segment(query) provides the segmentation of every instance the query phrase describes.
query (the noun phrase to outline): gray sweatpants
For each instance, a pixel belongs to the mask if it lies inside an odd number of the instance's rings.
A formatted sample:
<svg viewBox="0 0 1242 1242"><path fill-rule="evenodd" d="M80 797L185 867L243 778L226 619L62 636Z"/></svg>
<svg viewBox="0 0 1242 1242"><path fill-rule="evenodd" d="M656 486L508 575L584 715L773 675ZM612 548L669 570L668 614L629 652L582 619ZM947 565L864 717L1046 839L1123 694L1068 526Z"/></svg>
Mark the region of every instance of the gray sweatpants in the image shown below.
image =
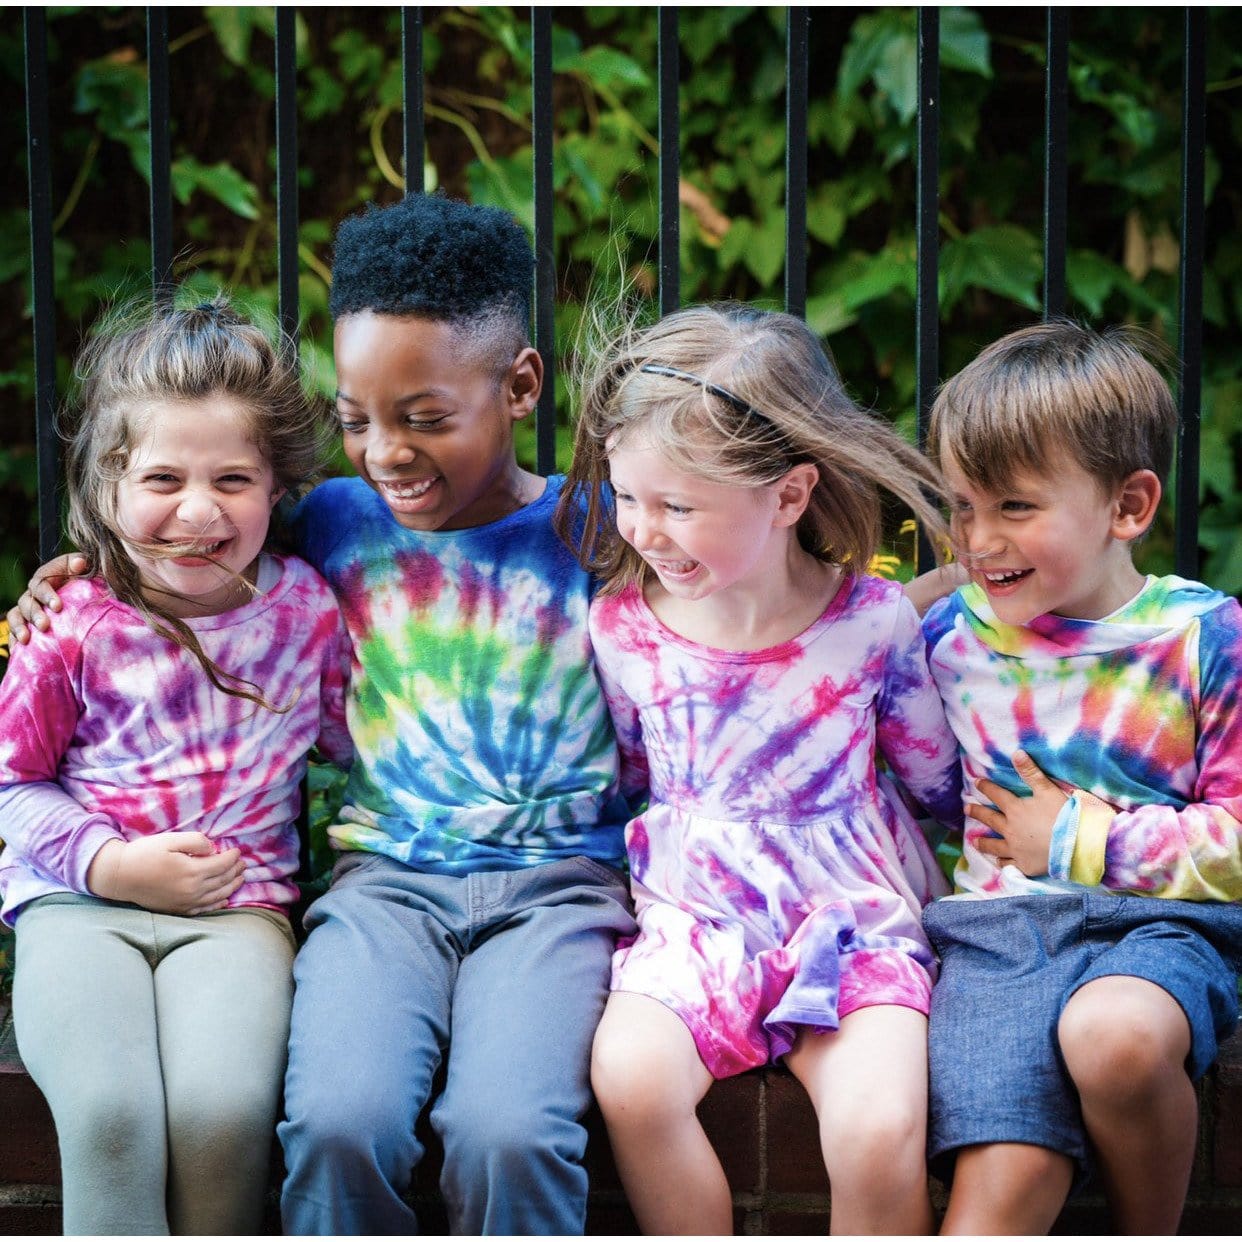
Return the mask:
<svg viewBox="0 0 1242 1242"><path fill-rule="evenodd" d="M19 1052L51 1106L61 1150L65 1234L232 1234L261 1232L271 1147L285 1057L292 988L293 937L287 919L269 910L237 909L190 917L166 915L80 896L55 895L31 903L17 918L13 1013Z"/></svg>

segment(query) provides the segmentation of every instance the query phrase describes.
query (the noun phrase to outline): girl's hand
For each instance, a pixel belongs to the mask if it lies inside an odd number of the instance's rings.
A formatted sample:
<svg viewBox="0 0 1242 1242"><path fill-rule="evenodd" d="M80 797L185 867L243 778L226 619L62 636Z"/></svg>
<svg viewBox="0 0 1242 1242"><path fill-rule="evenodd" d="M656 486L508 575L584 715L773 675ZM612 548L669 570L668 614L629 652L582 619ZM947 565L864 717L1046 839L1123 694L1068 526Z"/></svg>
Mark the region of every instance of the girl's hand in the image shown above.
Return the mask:
<svg viewBox="0 0 1242 1242"><path fill-rule="evenodd" d="M966 814L988 828L996 836L976 838L974 845L982 853L994 858L998 866L1013 864L1028 877L1047 875L1053 827L1068 796L1042 772L1024 752L1018 751L1011 757L1017 773L1032 791L1030 796L1020 797L985 779L978 783L979 791L993 803L995 808L973 804L966 807Z"/></svg>
<svg viewBox="0 0 1242 1242"><path fill-rule="evenodd" d="M243 882L244 865L238 848L234 847L217 852L209 838L198 832L167 832L126 842L111 840L98 851L88 871L87 884L93 894L106 899L132 903L153 911L181 915L193 915L225 907L228 898Z"/></svg>
<svg viewBox="0 0 1242 1242"><path fill-rule="evenodd" d="M87 560L79 554L66 554L55 558L38 568L15 606L8 611L7 619L11 633L15 640L23 644L29 641L30 633L27 623L42 631L49 630L50 622L46 612L58 612L62 604L55 590L71 578L87 572Z"/></svg>

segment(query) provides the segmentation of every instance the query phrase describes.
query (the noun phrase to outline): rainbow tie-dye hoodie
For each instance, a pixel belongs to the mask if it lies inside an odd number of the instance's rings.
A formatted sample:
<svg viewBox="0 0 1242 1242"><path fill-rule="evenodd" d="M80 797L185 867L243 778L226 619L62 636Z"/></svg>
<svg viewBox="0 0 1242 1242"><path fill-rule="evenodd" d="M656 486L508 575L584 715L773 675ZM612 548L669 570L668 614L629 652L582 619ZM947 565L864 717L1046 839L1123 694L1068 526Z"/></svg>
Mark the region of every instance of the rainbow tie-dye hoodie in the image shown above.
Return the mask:
<svg viewBox="0 0 1242 1242"><path fill-rule="evenodd" d="M1242 711L1237 696L1242 663L1242 612L1237 601L1198 583L1167 577L1148 580L1142 592L1121 610L1097 622L1042 615L1023 627L998 621L979 586L969 585L930 609L924 622L930 666L963 755L966 801L986 802L976 785L984 777L1019 795L1030 792L1015 772L1010 756L1020 748L1070 796L1054 826L1047 876L1027 877L1012 865L1001 868L973 845L988 829L967 818L963 854L955 874L956 897L995 897L1091 888L1169 898L1226 902L1242 900Z"/></svg>
<svg viewBox="0 0 1242 1242"><path fill-rule="evenodd" d="M553 477L541 498L495 523L460 530L419 532L400 527L380 497L360 479L334 479L317 487L292 514L299 551L325 575L339 599L354 648L348 719L356 753L340 821L328 833L339 848L376 851L423 871L451 874L510 869L577 855L619 865L626 808L617 792L618 766L614 736L594 669L587 629L591 582L550 525L562 481Z"/></svg>

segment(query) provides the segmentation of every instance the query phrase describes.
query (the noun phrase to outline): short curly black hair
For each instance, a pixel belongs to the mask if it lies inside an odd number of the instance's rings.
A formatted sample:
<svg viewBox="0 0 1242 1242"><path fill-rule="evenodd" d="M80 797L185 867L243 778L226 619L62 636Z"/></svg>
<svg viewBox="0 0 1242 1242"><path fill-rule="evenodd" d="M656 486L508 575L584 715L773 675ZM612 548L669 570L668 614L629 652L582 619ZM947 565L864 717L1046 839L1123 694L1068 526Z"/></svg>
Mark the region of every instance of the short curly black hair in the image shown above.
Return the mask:
<svg viewBox="0 0 1242 1242"><path fill-rule="evenodd" d="M329 308L334 318L362 311L401 316L416 316L470 328L503 315L519 327L524 340L529 338L529 308L534 269L534 252L523 228L505 211L454 200L442 195L410 194L397 203L380 209L373 206L341 223L336 234Z"/></svg>

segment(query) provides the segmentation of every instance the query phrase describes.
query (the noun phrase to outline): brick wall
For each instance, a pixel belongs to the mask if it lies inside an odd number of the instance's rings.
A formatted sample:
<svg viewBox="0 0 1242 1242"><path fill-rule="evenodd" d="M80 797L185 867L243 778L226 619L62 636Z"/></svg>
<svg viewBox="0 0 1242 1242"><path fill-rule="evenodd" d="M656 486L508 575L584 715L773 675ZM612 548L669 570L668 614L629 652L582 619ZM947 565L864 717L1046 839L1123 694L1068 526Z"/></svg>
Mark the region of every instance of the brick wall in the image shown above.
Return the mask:
<svg viewBox="0 0 1242 1242"><path fill-rule="evenodd" d="M734 1195L735 1226L738 1234L826 1234L829 1221L828 1185L819 1153L814 1114L800 1085L784 1071L753 1072L713 1086L701 1109L704 1125L721 1155ZM22 1066L7 1020L0 1029L0 1235L60 1233L59 1172L54 1131L44 1100ZM1201 1118L1199 1150L1182 1228L1186 1234L1242 1234L1242 1038L1240 1034L1226 1044L1217 1065L1200 1089ZM601 1119L593 1113L588 1159L592 1187L587 1230L596 1236L637 1232L613 1167ZM436 1193L438 1158L433 1137L427 1133L428 1157L417 1173L412 1194L425 1234L448 1229ZM1108 1234L1111 1230L1101 1198L1087 1194L1070 1202L1058 1223L1057 1233ZM269 1231L279 1233L275 1194L280 1172L274 1171ZM943 1188L932 1182L936 1203L943 1205Z"/></svg>

